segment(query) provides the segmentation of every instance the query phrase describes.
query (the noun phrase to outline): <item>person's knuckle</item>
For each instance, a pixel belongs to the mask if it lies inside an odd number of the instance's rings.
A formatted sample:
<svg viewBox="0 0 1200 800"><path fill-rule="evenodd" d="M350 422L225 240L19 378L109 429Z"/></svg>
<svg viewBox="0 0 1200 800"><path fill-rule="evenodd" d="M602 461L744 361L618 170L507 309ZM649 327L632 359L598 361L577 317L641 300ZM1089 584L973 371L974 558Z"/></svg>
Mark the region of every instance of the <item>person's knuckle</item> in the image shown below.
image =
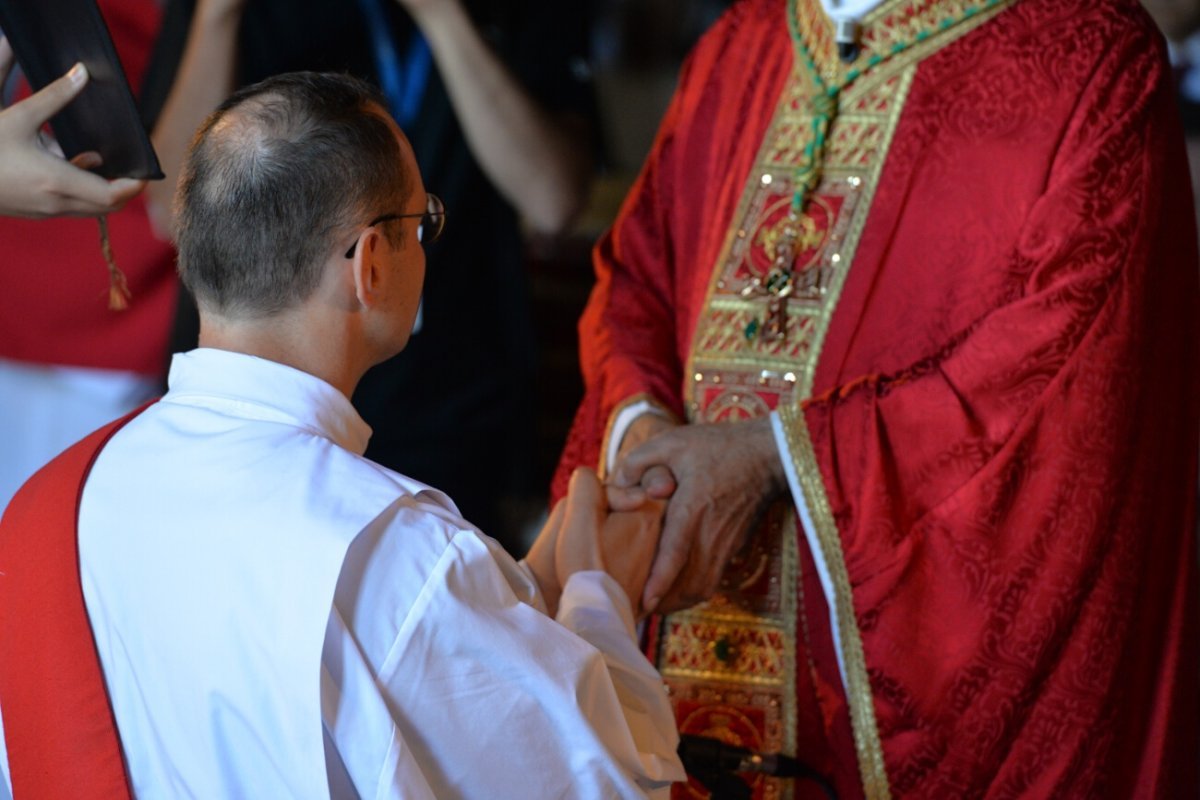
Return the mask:
<svg viewBox="0 0 1200 800"><path fill-rule="evenodd" d="M45 179L35 184L33 195L35 199L32 205L35 211L44 215L53 215L59 213L63 210L63 203L57 192L56 183L53 179Z"/></svg>
<svg viewBox="0 0 1200 800"><path fill-rule="evenodd" d="M687 589L682 592L680 596L680 601L688 607L691 607L702 603L711 598L713 593L705 589Z"/></svg>
<svg viewBox="0 0 1200 800"><path fill-rule="evenodd" d="M672 576L679 574L686 564L687 560L687 550L682 544L677 542L666 552L664 562L664 568L663 572Z"/></svg>

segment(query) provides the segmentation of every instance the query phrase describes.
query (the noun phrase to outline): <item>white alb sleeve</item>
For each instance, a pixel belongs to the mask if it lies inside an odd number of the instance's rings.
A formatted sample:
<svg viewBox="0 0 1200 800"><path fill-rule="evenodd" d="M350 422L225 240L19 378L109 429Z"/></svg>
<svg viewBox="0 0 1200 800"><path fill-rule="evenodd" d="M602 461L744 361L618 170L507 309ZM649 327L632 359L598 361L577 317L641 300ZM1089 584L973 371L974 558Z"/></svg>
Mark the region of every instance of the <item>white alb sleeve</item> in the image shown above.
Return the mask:
<svg viewBox="0 0 1200 800"><path fill-rule="evenodd" d="M649 791L671 782L685 779L676 751L679 741L673 713L662 678L637 646L636 627L629 600L624 591L612 577L601 571L586 571L573 574L568 580L560 600L557 619L561 624L602 653L640 760L639 782Z"/></svg>
<svg viewBox="0 0 1200 800"><path fill-rule="evenodd" d="M610 474L614 467L625 435L632 424L640 417L645 414L649 414L669 418L669 414L657 405L647 400L640 400L621 409L613 421L609 434L605 458L605 472Z"/></svg>
<svg viewBox="0 0 1200 800"><path fill-rule="evenodd" d="M671 781L685 779L677 754L674 718L661 679L638 649L632 634L632 619L622 590L604 574L573 578L564 589L559 623L544 614L525 570L476 531L461 530L409 576L393 564L378 577L404 581L409 587L387 613L389 623L378 625L386 605L375 602L359 607L365 615L346 632L375 665L371 682L390 710L392 748L417 765L431 795L438 797L616 798L667 797ZM375 647L361 640L365 626L392 630L386 647ZM395 541L410 555L415 544L411 530ZM371 770L390 783L393 768Z"/></svg>

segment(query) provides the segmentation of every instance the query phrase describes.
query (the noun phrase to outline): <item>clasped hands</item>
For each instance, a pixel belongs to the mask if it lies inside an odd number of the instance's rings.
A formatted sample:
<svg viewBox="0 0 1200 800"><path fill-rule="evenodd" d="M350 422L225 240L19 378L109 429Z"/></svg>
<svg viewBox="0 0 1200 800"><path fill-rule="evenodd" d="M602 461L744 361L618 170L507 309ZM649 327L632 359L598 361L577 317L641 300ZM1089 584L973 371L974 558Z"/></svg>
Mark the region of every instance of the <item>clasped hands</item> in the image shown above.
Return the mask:
<svg viewBox="0 0 1200 800"><path fill-rule="evenodd" d="M598 568L607 572L623 587L637 616L656 611L665 613L692 606L714 595L729 559L740 549L764 507L786 489L786 479L768 419L717 425L678 425L661 416L643 415L629 428L608 484L603 486L591 470L580 469L573 475L567 497L558 504L526 559L538 579L552 614L568 577L576 571Z"/></svg>
<svg viewBox="0 0 1200 800"><path fill-rule="evenodd" d="M602 486L594 471L579 467L572 476L567 496L557 504L525 559L538 581L550 615L555 616L560 595L570 576L577 572L595 570L606 571L623 588L636 614L640 595L650 569L658 539L658 519L664 502L650 498L641 487Z"/></svg>

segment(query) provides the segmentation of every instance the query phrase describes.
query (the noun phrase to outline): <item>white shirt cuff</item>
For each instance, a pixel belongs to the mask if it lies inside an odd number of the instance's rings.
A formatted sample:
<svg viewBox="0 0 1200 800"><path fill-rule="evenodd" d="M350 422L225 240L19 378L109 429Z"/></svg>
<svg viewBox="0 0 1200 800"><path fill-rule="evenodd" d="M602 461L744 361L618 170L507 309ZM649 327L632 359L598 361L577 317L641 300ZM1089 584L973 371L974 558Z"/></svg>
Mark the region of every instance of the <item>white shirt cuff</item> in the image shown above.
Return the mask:
<svg viewBox="0 0 1200 800"><path fill-rule="evenodd" d="M615 466L622 442L630 426L641 416L648 413L666 418L670 416L662 409L648 400L640 400L627 406L620 411L613 422L609 436L607 452L605 454L605 473L610 474Z"/></svg>
<svg viewBox="0 0 1200 800"><path fill-rule="evenodd" d="M588 570L574 573L568 578L560 599L557 618L560 623L583 638L597 644L595 634L603 630L602 639L612 637L619 629L632 641L636 642L636 628L630 600L616 580L601 570Z"/></svg>

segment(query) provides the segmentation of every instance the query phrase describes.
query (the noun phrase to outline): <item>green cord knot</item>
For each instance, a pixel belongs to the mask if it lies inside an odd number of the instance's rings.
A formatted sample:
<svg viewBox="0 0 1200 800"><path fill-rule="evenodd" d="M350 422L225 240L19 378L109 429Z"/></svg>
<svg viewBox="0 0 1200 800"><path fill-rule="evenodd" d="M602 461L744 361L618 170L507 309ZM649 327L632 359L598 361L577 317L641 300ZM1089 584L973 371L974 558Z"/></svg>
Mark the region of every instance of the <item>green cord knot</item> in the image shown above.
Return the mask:
<svg viewBox="0 0 1200 800"><path fill-rule="evenodd" d="M826 92L814 95L812 101L812 108L814 115L819 118L822 117L831 118L837 113L838 99L837 87L833 87L833 93Z"/></svg>
<svg viewBox="0 0 1200 800"><path fill-rule="evenodd" d="M864 66L851 68L838 84L829 85L821 74L813 55L806 44L797 8L799 0L788 0L787 5L789 31L797 54L807 68L816 90L811 99L812 127L813 137L803 149L803 161L795 170L794 177L792 210L795 215L802 214L808 198L816 189L822 176L827 138L839 111L840 93L864 74L893 56L901 54L916 44L929 40L932 36L974 16L984 10L1000 5L1006 0L975 0L960 12L961 16L946 16L933 23L932 27L920 30L908 41L895 42L883 52L873 54L868 57ZM760 324L756 319L746 330L747 338L751 338L759 329Z"/></svg>

